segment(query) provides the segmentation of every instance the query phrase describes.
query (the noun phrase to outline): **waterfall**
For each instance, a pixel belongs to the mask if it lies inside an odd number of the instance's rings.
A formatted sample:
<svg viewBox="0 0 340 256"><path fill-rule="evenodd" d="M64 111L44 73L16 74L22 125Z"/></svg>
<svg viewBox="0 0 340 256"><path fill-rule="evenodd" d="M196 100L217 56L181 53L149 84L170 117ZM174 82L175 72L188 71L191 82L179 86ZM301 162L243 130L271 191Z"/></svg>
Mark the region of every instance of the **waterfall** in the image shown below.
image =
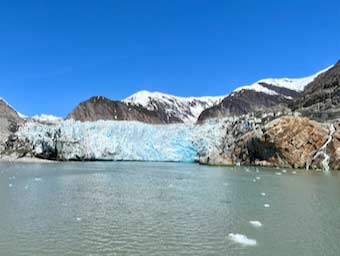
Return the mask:
<svg viewBox="0 0 340 256"><path fill-rule="evenodd" d="M321 148L317 151L313 157L306 165L306 169L308 170L310 166L310 165L317 157L322 156L323 156L323 160L321 162L322 167L325 172L329 172L329 163L330 157L327 153L327 148L330 142L332 141L334 133L335 133L335 128L333 124L331 124L329 128L329 135L327 140Z"/></svg>

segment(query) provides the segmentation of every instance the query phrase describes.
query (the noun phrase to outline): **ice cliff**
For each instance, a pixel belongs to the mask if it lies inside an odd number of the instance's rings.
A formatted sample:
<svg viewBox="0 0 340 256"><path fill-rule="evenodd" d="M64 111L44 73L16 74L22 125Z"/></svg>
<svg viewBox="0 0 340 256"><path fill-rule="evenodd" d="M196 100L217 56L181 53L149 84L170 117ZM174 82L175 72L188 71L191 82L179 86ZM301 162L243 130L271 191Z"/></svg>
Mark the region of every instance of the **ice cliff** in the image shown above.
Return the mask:
<svg viewBox="0 0 340 256"><path fill-rule="evenodd" d="M208 158L219 153L224 151L226 146L225 142L228 137L228 131L235 126L235 122L239 122L245 131L253 129L254 124L246 119L234 118L227 118L222 120L212 120L201 125L188 124L154 125L131 121L112 121L80 122L71 120L63 121L54 125L48 125L35 122L28 122L24 125L20 127L17 133L9 139L7 147L12 149L12 151L20 154L49 159L66 160L118 160L141 161L165 161L188 162L198 161L202 158Z"/></svg>

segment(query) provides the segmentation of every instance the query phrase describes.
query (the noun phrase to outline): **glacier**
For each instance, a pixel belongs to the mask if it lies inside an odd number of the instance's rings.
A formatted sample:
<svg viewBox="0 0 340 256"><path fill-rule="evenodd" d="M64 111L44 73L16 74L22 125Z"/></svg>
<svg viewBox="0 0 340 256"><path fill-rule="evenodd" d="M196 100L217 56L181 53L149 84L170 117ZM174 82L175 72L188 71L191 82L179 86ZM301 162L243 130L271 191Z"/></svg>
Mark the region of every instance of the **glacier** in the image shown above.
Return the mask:
<svg viewBox="0 0 340 256"><path fill-rule="evenodd" d="M232 124L233 118L227 118L223 120L211 120L202 125L188 124L154 125L133 121L108 121L82 122L71 120L62 121L53 125L36 122L28 122L24 125L20 127L16 134L20 141L25 141L31 148L32 156L41 156L49 152L55 153L58 160L105 160L128 161L154 161L193 162L198 161L200 157L209 155L215 152L220 152L224 146L224 138L226 134L226 127Z"/></svg>

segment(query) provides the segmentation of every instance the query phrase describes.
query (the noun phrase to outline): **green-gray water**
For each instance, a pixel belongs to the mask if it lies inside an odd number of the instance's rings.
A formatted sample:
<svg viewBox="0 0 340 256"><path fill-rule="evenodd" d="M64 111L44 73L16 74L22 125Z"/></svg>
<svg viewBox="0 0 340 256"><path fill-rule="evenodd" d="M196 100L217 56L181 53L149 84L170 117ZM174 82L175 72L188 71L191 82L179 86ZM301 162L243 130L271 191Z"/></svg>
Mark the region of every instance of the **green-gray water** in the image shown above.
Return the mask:
<svg viewBox="0 0 340 256"><path fill-rule="evenodd" d="M340 175L336 172L326 175L322 172L308 171L298 171L294 175L291 169L279 176L275 173L281 170L242 167L232 168L208 167L190 164L120 162L93 162L88 163L32 164L0 164L0 255L8 256L15 255L193 255L334 255L340 255ZM255 246L246 245L233 240L229 233L246 235ZM260 221L263 227L254 227L248 221ZM263 206L269 204L269 209Z"/></svg>

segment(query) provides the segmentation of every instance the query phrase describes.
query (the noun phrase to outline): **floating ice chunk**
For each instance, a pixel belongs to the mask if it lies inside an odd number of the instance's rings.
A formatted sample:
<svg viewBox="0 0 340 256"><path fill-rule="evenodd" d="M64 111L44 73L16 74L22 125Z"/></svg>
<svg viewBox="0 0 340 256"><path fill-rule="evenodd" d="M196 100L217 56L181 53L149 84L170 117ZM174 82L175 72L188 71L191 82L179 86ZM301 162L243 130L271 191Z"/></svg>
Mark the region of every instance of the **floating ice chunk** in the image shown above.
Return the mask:
<svg viewBox="0 0 340 256"><path fill-rule="evenodd" d="M28 189L28 185L27 185L23 187L25 188L23 189L27 190Z"/></svg>
<svg viewBox="0 0 340 256"><path fill-rule="evenodd" d="M226 183L223 183L224 186L228 186L228 183L224 182Z"/></svg>
<svg viewBox="0 0 340 256"><path fill-rule="evenodd" d="M9 176L9 180L15 180L17 178L15 176L11 176L10 178Z"/></svg>
<svg viewBox="0 0 340 256"><path fill-rule="evenodd" d="M256 169L256 173L259 173L259 171L260 170Z"/></svg>
<svg viewBox="0 0 340 256"><path fill-rule="evenodd" d="M169 186L169 188L173 188L173 184L169 184L168 188Z"/></svg>
<svg viewBox="0 0 340 256"><path fill-rule="evenodd" d="M78 222L82 221L82 218L78 217L76 219Z"/></svg>
<svg viewBox="0 0 340 256"><path fill-rule="evenodd" d="M250 173L249 172L251 171L247 168L246 167L246 172Z"/></svg>
<svg viewBox="0 0 340 256"><path fill-rule="evenodd" d="M266 194L267 193L263 192L262 191L261 196L265 197L263 196L266 196Z"/></svg>
<svg viewBox="0 0 340 256"><path fill-rule="evenodd" d="M42 181L42 178L39 178L37 177L33 179L36 181Z"/></svg>
<svg viewBox="0 0 340 256"><path fill-rule="evenodd" d="M254 184L256 182L258 181L255 179L253 179Z"/></svg>
<svg viewBox="0 0 340 256"><path fill-rule="evenodd" d="M282 170L282 173L287 173L287 170Z"/></svg>
<svg viewBox="0 0 340 256"><path fill-rule="evenodd" d="M242 234L236 234L230 233L228 236L230 240L236 243L237 243L248 246L255 246L257 243L257 241L253 239L251 239L246 236Z"/></svg>
<svg viewBox="0 0 340 256"><path fill-rule="evenodd" d="M293 173L294 175L298 173L296 171L292 171L292 175Z"/></svg>
<svg viewBox="0 0 340 256"><path fill-rule="evenodd" d="M270 204L264 204L265 209L266 208L270 208Z"/></svg>
<svg viewBox="0 0 340 256"><path fill-rule="evenodd" d="M262 223L259 221L249 221L250 224L255 227L262 227Z"/></svg>
<svg viewBox="0 0 340 256"><path fill-rule="evenodd" d="M256 179L259 180L262 178L258 176L257 175Z"/></svg>
<svg viewBox="0 0 340 256"><path fill-rule="evenodd" d="M9 182L8 187L12 188L10 187L13 187L13 185L14 184L10 183Z"/></svg>
<svg viewBox="0 0 340 256"><path fill-rule="evenodd" d="M280 172L276 172L276 175L281 176L283 174Z"/></svg>

